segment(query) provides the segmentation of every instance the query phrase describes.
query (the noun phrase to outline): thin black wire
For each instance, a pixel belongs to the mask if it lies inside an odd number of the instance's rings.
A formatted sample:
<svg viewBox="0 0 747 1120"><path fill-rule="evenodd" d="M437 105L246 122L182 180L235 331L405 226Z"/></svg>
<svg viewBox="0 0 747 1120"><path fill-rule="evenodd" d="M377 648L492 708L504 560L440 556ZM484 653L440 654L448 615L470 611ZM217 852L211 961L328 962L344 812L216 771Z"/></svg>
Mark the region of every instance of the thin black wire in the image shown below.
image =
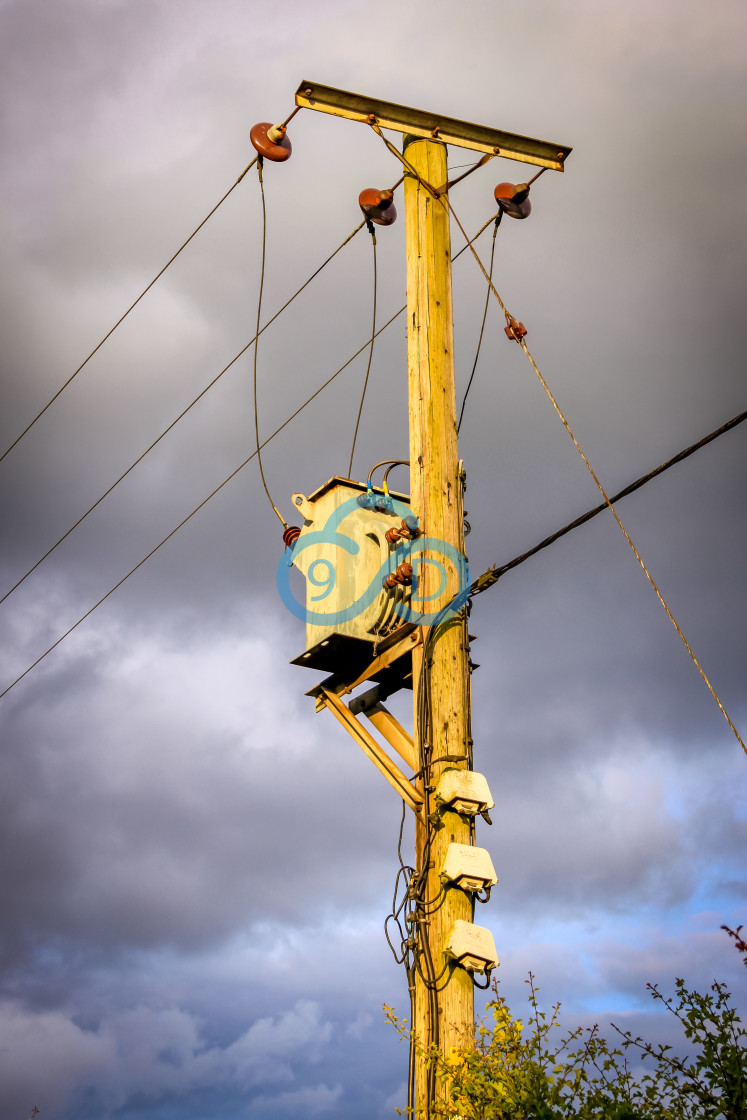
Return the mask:
<svg viewBox="0 0 747 1120"><path fill-rule="evenodd" d="M532 548L503 565L490 568L472 583L470 594L474 596L481 593L498 581L500 577L553 543L572 530L584 524L608 508L607 503L601 503L544 539ZM717 429L668 460L652 471L638 479L610 498L610 503L614 504L624 497L632 493L653 479L738 425L747 420L747 411L744 411Z"/></svg>
<svg viewBox="0 0 747 1120"><path fill-rule="evenodd" d="M238 185L257 160L256 156L229 189L162 268L113 326L88 355L75 371L68 378L47 403L6 450L0 456L0 463L30 430L47 410L82 370L130 313L160 278Z"/></svg>
<svg viewBox="0 0 747 1120"><path fill-rule="evenodd" d="M258 341L255 341L253 360L253 383L254 417L256 444L256 452L261 479L267 498L275 513L283 525L284 529L288 528L287 523L273 501L268 488L263 468L261 454L258 421L257 373ZM262 299L264 283L266 255L266 232L267 228L266 207L262 170L263 160L260 155L257 162L262 209L262 243L260 281L257 310L257 319L255 339L259 337Z"/></svg>
<svg viewBox="0 0 747 1120"><path fill-rule="evenodd" d="M471 373L463 399L457 429L457 435L460 430L467 399L475 374L480 353L484 332L491 293L490 285L488 285L484 310L477 348ZM491 251L489 274L491 281L493 272L496 241L497 232L504 212L500 210L495 220Z"/></svg>
<svg viewBox="0 0 747 1120"><path fill-rule="evenodd" d="M355 447L367 389L371 367L376 333L377 282L377 269L376 238L373 225L368 221L368 230L371 235L373 258L373 320L370 347L367 368L352 443L348 473L348 478L352 478L352 469Z"/></svg>
<svg viewBox="0 0 747 1120"><path fill-rule="evenodd" d="M0 700L59 645L68 636L163 546L210 500L242 470L256 455L256 451L249 456L201 502L157 545L54 643L18 677L0 693ZM268 437L261 444L262 449L290 423L370 345L370 338L365 343ZM405 304L376 332L376 337L389 327L407 309ZM452 262L475 240L481 235L493 219L492 216L478 231L468 244L453 257ZM252 343L250 342L232 361L236 361ZM271 323L270 319L263 330ZM363 222L354 233L363 226Z"/></svg>
<svg viewBox="0 0 747 1120"><path fill-rule="evenodd" d="M239 359L297 297L353 238L363 227L366 221L362 221L261 328L255 335L174 419L141 454L78 519L0 599L0 604L6 600L55 550L101 503L157 445ZM367 341L356 354L355 357L368 345Z"/></svg>

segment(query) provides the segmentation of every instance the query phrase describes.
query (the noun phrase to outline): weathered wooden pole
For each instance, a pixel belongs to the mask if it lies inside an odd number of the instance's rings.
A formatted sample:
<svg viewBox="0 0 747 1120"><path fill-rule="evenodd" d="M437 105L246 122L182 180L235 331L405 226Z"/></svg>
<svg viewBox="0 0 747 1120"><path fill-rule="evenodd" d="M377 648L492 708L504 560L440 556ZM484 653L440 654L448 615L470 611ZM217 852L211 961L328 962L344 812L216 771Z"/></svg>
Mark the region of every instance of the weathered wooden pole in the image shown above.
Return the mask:
<svg viewBox="0 0 747 1120"><path fill-rule="evenodd" d="M463 552L463 485L457 447L449 220L448 210L419 180L438 188L447 181L446 147L442 142L405 137L405 157L421 179L407 173L405 184L411 504L427 537L436 538ZM443 1056L471 1038L475 1018L472 974L445 959L444 949L455 919L472 920L472 901L466 892L454 887L445 889L438 902L428 906L420 927L421 944L430 951L430 965L421 951L417 977L414 1024L418 1042L427 1049L434 1042ZM467 768L470 692L466 628L459 618L443 624L429 646L424 674L430 697L429 742L422 747L430 751L432 787L446 767ZM440 872L449 843L470 844L469 819L452 812L443 812L435 829L418 823L416 841L418 872L428 860L426 899L432 903L441 893ZM427 1109L432 1089L424 1060L418 1059L416 1067L416 1108ZM421 659L416 655L413 667L416 744L423 736L420 688ZM439 575L433 566L420 564L417 573L419 595L428 596L438 589ZM446 603L456 590L453 581L444 595L423 605L429 612ZM431 798L428 810L436 808Z"/></svg>

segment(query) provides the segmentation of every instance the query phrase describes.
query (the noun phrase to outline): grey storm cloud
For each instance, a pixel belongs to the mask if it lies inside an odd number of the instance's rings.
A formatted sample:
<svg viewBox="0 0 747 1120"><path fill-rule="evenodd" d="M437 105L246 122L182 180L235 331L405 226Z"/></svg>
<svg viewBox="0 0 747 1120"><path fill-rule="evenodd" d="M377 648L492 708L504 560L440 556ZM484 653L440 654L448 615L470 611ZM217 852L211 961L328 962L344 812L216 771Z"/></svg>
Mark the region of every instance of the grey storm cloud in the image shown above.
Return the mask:
<svg viewBox="0 0 747 1120"><path fill-rule="evenodd" d="M250 162L250 125L287 115L302 77L573 145L566 172L538 180L530 222L503 222L496 243L495 284L528 329L532 352L609 494L745 409L745 7L738 2L599 5L589 0L526 3L384 4L379 25L356 6L239 3L6 0L0 4L0 237L3 243L0 453L12 442ZM0 1112L133 1120L351 1115L373 1120L402 1105L406 1055L380 1014L384 1001L406 1011L406 986L382 936L397 864L398 800L336 724L303 695L317 677L287 663L304 649L303 627L276 599L279 528L252 463L0 702ZM725 977L743 1004L743 972L718 925L746 921L744 757L612 518L605 513L503 578L472 606L475 757L496 798L493 830L479 826L501 881L479 919L495 931L505 989L521 1009L527 970L580 1021L613 1020L676 1042L645 996L646 980ZM0 466L2 596L253 337L259 287L262 205L252 171L143 301ZM252 352L248 351L85 522L0 607L2 688L12 682L253 451ZM619 513L738 728L745 729L744 430L737 428L620 504ZM533 373L492 306L459 441L467 472L471 571L507 561L600 501L598 493ZM304 112L292 122L293 160L264 170L268 225L262 320L267 320L359 223L358 191L395 182L400 168L368 129ZM371 317L371 247L363 229L261 338L257 354L260 433L269 434L367 340ZM280 508L346 468L365 369L363 354L264 451L265 475ZM405 324L402 316L378 338L354 470L407 452ZM465 253L453 267L458 403L471 371L485 299L484 279ZM405 302L403 214L377 237L379 324ZM468 231L492 216L494 182L524 174L517 165L497 162L454 189L453 204ZM391 698L399 719L410 722L410 695ZM471 157L452 149L450 167Z"/></svg>

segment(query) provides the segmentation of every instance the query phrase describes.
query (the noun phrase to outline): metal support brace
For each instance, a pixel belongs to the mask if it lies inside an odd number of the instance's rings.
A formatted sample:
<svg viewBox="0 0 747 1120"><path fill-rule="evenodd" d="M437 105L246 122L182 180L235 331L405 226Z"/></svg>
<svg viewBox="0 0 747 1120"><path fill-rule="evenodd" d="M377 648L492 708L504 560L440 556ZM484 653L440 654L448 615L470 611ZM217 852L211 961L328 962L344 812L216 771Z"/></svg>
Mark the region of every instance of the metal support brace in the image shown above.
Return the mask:
<svg viewBox="0 0 747 1120"><path fill-rule="evenodd" d="M318 699L322 706L326 706L351 735L380 772L424 824L423 799L404 774L389 757L367 730L361 725L353 714L339 697L326 689L322 689ZM406 732L388 712L384 715L389 717L389 730L394 723L405 738L410 739Z"/></svg>
<svg viewBox="0 0 747 1120"><path fill-rule="evenodd" d="M414 772L418 770L418 759L413 739L396 719L380 702L362 712L366 717Z"/></svg>

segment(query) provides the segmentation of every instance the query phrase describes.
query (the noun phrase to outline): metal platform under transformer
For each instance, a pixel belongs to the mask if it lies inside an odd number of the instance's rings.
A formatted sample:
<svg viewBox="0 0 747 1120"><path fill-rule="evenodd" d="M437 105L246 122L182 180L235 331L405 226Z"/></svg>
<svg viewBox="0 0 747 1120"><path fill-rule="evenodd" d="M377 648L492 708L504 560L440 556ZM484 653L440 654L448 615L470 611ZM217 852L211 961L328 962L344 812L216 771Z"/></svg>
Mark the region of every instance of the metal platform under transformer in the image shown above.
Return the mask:
<svg viewBox="0 0 747 1120"><path fill-rule="evenodd" d="M359 684L369 680L380 685L382 697L389 696L402 689L412 689L412 649L422 641L419 629L412 623L406 623L377 643L343 634L333 634L290 662L296 665L324 671L332 674L306 693L317 698L325 691L340 694L349 692Z"/></svg>

